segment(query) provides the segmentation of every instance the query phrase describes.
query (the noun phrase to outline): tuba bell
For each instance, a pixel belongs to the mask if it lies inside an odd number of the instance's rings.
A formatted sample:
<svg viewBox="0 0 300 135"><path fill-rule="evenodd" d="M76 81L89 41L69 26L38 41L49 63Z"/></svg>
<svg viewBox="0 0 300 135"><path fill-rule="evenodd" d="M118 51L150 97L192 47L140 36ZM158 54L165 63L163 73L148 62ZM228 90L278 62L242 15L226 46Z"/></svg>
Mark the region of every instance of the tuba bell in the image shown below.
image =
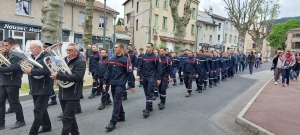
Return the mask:
<svg viewBox="0 0 300 135"><path fill-rule="evenodd" d="M56 73L60 72L64 74L72 74L72 73L68 66L64 60L61 54L62 44L63 43L57 43L49 47L44 51L46 51L51 54L51 56L45 57L43 61L44 63L51 73ZM71 82L65 81L57 80L59 86L63 88L68 88L75 84L73 83L75 82Z"/></svg>
<svg viewBox="0 0 300 135"><path fill-rule="evenodd" d="M39 63L34 60L34 59L27 55L21 50L19 46L13 46L11 49L11 51L12 55L17 56L21 58L22 58L22 60L20 64L21 68L24 71L26 68L31 67L29 68L34 68L34 66L38 67L39 68L43 68L43 66ZM32 76L36 79L40 79L44 77L44 75L40 76Z"/></svg>
<svg viewBox="0 0 300 135"><path fill-rule="evenodd" d="M0 67L4 66L8 66L7 67L11 65L11 62L10 64L9 60L6 59L3 55L4 51L5 53L5 48L0 48Z"/></svg>

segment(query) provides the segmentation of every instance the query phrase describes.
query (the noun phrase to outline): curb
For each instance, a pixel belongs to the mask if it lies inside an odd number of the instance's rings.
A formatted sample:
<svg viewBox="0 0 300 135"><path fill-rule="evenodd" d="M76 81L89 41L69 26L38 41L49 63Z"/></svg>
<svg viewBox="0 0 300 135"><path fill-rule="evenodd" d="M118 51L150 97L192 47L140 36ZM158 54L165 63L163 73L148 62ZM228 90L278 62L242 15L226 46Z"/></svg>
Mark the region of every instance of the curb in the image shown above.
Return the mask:
<svg viewBox="0 0 300 135"><path fill-rule="evenodd" d="M32 98L32 96L28 94L24 94L19 96L19 100L20 102L23 101L31 100ZM84 85L83 88L83 90L90 89L92 88L92 85ZM57 96L58 94L59 89L55 89L54 91L56 94Z"/></svg>
<svg viewBox="0 0 300 135"><path fill-rule="evenodd" d="M245 127L243 128L252 132L256 135L275 135L275 134L255 124L244 118L243 117L244 115L253 103L255 100L266 86L273 78L272 78L264 84L261 88L248 103L242 110L238 115L235 121L235 122L243 127Z"/></svg>

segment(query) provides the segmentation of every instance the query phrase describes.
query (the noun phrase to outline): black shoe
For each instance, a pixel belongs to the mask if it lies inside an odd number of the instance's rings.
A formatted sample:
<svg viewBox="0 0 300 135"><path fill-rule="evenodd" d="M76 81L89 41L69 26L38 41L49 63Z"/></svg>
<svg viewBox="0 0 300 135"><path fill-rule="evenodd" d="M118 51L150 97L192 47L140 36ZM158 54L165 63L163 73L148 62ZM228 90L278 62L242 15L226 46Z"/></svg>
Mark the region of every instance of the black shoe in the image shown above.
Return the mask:
<svg viewBox="0 0 300 135"><path fill-rule="evenodd" d="M144 85L140 84L139 85L138 87L142 87Z"/></svg>
<svg viewBox="0 0 300 135"><path fill-rule="evenodd" d="M119 117L118 120L118 122L122 122L125 121L125 117Z"/></svg>
<svg viewBox="0 0 300 135"><path fill-rule="evenodd" d="M187 93L185 97L190 97L190 93Z"/></svg>
<svg viewBox="0 0 300 135"><path fill-rule="evenodd" d="M96 93L96 96L100 96L102 94L100 93Z"/></svg>
<svg viewBox="0 0 300 135"><path fill-rule="evenodd" d="M148 109L151 113L153 110L153 108Z"/></svg>
<svg viewBox="0 0 300 135"><path fill-rule="evenodd" d="M105 105L110 105L112 103L111 99L107 99L109 100L105 101Z"/></svg>
<svg viewBox="0 0 300 135"><path fill-rule="evenodd" d="M209 85L209 88L212 88L212 85Z"/></svg>
<svg viewBox="0 0 300 135"><path fill-rule="evenodd" d="M173 83L173 86L176 86L177 84L178 83Z"/></svg>
<svg viewBox="0 0 300 135"><path fill-rule="evenodd" d="M51 131L51 127L49 128L43 128L43 127L39 129L38 133L42 133L49 132Z"/></svg>
<svg viewBox="0 0 300 135"><path fill-rule="evenodd" d="M107 130L107 131L111 131L115 129L115 125L111 123L109 124L105 127Z"/></svg>
<svg viewBox="0 0 300 135"><path fill-rule="evenodd" d="M127 97L123 97L122 100L127 100Z"/></svg>
<svg viewBox="0 0 300 135"><path fill-rule="evenodd" d="M5 125L0 125L0 130L1 130L5 129Z"/></svg>
<svg viewBox="0 0 300 135"><path fill-rule="evenodd" d="M203 90L199 89L198 93L202 93L202 91Z"/></svg>
<svg viewBox="0 0 300 135"><path fill-rule="evenodd" d="M161 103L159 107L159 110L163 110L165 108L165 104L163 103Z"/></svg>
<svg viewBox="0 0 300 135"><path fill-rule="evenodd" d="M103 102L101 102L100 107L99 105L98 110L101 110L105 108L105 103Z"/></svg>
<svg viewBox="0 0 300 135"><path fill-rule="evenodd" d="M158 94L158 92L155 92L154 95L155 97L159 97Z"/></svg>
<svg viewBox="0 0 300 135"><path fill-rule="evenodd" d="M58 118L62 118L63 117L63 113L61 113L61 114L56 117Z"/></svg>
<svg viewBox="0 0 300 135"><path fill-rule="evenodd" d="M181 85L183 85L183 82L178 83Z"/></svg>
<svg viewBox="0 0 300 135"><path fill-rule="evenodd" d="M156 100L156 96L152 96L154 97L151 99Z"/></svg>
<svg viewBox="0 0 300 135"><path fill-rule="evenodd" d="M144 111L143 109L143 114L144 118L145 118L149 117L150 113L149 114L149 110L145 109Z"/></svg>
<svg viewBox="0 0 300 135"><path fill-rule="evenodd" d="M198 88L194 91L199 91L199 88Z"/></svg>
<svg viewBox="0 0 300 135"><path fill-rule="evenodd" d="M48 105L50 106L55 105L57 105L57 101L56 100L52 100Z"/></svg>
<svg viewBox="0 0 300 135"><path fill-rule="evenodd" d="M10 129L14 129L22 127L26 125L25 121L21 122L22 121L17 121L17 123L16 121L14 125L10 127Z"/></svg>
<svg viewBox="0 0 300 135"><path fill-rule="evenodd" d="M77 110L76 109L75 114L79 114L83 112L81 110Z"/></svg>
<svg viewBox="0 0 300 135"><path fill-rule="evenodd" d="M5 114L14 113L14 109L10 107L11 108L8 108L6 112L5 113Z"/></svg>
<svg viewBox="0 0 300 135"><path fill-rule="evenodd" d="M217 83L215 81L214 86L217 86Z"/></svg>
<svg viewBox="0 0 300 135"><path fill-rule="evenodd" d="M91 95L87 98L91 99L95 97L95 94L91 93Z"/></svg>
<svg viewBox="0 0 300 135"><path fill-rule="evenodd" d="M206 87L204 87L203 90L206 90Z"/></svg>

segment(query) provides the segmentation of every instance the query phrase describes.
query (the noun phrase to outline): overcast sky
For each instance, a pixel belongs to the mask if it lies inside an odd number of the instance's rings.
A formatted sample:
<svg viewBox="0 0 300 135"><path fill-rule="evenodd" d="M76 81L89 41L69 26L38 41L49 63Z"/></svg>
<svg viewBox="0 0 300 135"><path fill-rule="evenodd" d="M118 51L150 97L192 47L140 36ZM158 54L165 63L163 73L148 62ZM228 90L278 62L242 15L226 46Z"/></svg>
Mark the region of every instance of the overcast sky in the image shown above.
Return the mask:
<svg viewBox="0 0 300 135"><path fill-rule="evenodd" d="M280 0L279 4L280 3L282 7L280 10L280 13L278 18L300 16L300 1L298 0ZM222 1L224 0L200 0L199 10L204 11L204 9L209 9L209 7L210 5L213 9L214 14L216 14L220 15L224 17L228 17L227 13L225 12L224 7L227 5ZM122 5L126 0L106 0L107 6L108 6L116 10L120 13L119 18L123 18L124 16L124 9ZM104 3L104 0L97 0L100 1Z"/></svg>

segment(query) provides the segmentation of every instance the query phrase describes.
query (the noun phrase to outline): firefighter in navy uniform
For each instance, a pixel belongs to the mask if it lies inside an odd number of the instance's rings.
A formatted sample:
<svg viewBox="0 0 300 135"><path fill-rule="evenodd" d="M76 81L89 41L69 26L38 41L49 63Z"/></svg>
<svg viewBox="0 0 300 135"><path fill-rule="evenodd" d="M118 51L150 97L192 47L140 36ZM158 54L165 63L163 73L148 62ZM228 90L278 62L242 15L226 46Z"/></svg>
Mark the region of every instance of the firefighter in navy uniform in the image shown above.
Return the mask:
<svg viewBox="0 0 300 135"><path fill-rule="evenodd" d="M209 79L209 75L211 67L210 59L208 51L205 51L204 55L205 55L207 66L206 74L204 76L204 86L203 90L206 90L207 85L209 80L207 79Z"/></svg>
<svg viewBox="0 0 300 135"><path fill-rule="evenodd" d="M193 56L193 52L188 50L187 53L188 51L188 57L184 62L183 68L181 73L184 77L184 79L185 87L187 88L187 92L186 97L190 97L190 95L192 91L192 86L193 76L195 75L197 80L198 76L199 78L197 71L198 71L197 66L197 61Z"/></svg>
<svg viewBox="0 0 300 135"><path fill-rule="evenodd" d="M122 103L122 99L124 92L125 86L127 81L129 82L129 86L132 93L136 92L135 91L135 79L132 70L132 66L130 62L130 58L126 57L127 55L128 54L124 54L124 47L121 43L116 43L114 47L114 52L117 54L111 58L108 66L107 71L105 74L103 82L103 90L106 90L106 86L107 88L109 83L111 86L111 90L113 98L113 106L112 117L109 124L105 127L107 131L111 131L115 129L117 122L120 122L125 121L125 114Z"/></svg>
<svg viewBox="0 0 300 135"><path fill-rule="evenodd" d="M214 54L216 58L216 78L213 80L218 83L220 82L220 78L221 64L220 54L218 52L214 52Z"/></svg>
<svg viewBox="0 0 300 135"><path fill-rule="evenodd" d="M129 55L131 64L133 65L133 68L137 67L135 63L137 58L136 56L136 52L132 49L132 44L130 43L127 47L128 51L127 54ZM125 89L124 94L122 100L127 100L127 91L125 91L129 89L129 87L125 87ZM128 86L130 83L132 82L128 82Z"/></svg>
<svg viewBox="0 0 300 135"><path fill-rule="evenodd" d="M98 46L99 45L95 44L93 45L92 46L92 52L89 58L89 70L88 74L90 75L91 73L94 81L93 82L93 83L91 95L87 98L91 99L94 98L97 94L97 96L101 95L101 88L99 86L99 79L96 73L98 72L97 70L99 65L98 64L100 58L100 54L98 50Z"/></svg>
<svg viewBox="0 0 300 135"><path fill-rule="evenodd" d="M146 98L146 108L147 109L143 110L143 114L144 118L146 118L150 115L150 111L153 111L153 106L152 102L153 102L154 83L157 83L158 87L160 85L162 76L162 68L159 56L155 55L153 52L154 48L152 43L148 43L146 46L146 52L144 56L142 58L142 62L139 64L137 74L137 81L139 81L140 76L143 76L143 87ZM153 81L157 80L156 81L156 82Z"/></svg>
<svg viewBox="0 0 300 135"><path fill-rule="evenodd" d="M139 50L140 53L137 58L135 70L137 70L137 68L142 59L142 58L144 54L143 50L144 51L143 47L142 49L141 47ZM142 83L143 78L140 78L140 82L139 87L142 87L143 81Z"/></svg>
<svg viewBox="0 0 300 135"><path fill-rule="evenodd" d="M217 61L215 56L213 56L213 52L210 52L210 57L211 65L211 69L209 79L209 86L211 89L212 85L216 86L217 85L215 81L214 83L214 81L216 74L216 61Z"/></svg>
<svg viewBox="0 0 300 135"><path fill-rule="evenodd" d="M102 90L101 90L102 92L101 103L99 107L98 106L98 110L101 110L105 108L105 105L109 105L112 101L110 100L110 96L108 90L109 92L109 85L110 87L109 80L106 85L107 85L105 90L103 90L104 75L105 75L105 74L108 70L107 68L109 64L108 51L107 49L102 49L101 52L101 57L99 61L99 63L97 75L98 76L100 80L100 84L99 86Z"/></svg>
<svg viewBox="0 0 300 135"><path fill-rule="evenodd" d="M166 48L161 48L159 51L159 55L161 60L162 70L162 74L161 83L158 88L159 88L160 99L161 101L158 105L160 110L164 109L165 107L166 97L166 93L168 82L172 82L172 78L174 78L172 72L172 63L171 59L167 56L165 54Z"/></svg>
<svg viewBox="0 0 300 135"><path fill-rule="evenodd" d="M199 50L198 57L196 58L197 62L198 70L197 72L199 76L199 78L195 80L198 80L197 87L197 89L198 93L202 93L202 91L204 87L203 84L204 86L204 79L207 69L208 71L208 67L207 63L206 58L203 53L205 52L203 50Z"/></svg>
<svg viewBox="0 0 300 135"><path fill-rule="evenodd" d="M179 66L178 64L179 68L177 69L178 71L180 81L179 84L182 85L183 83L183 76L181 75L182 69L182 68L184 64L185 59L189 58L188 57L185 51L183 50L180 51L181 54L178 58L179 62Z"/></svg>
<svg viewBox="0 0 300 135"><path fill-rule="evenodd" d="M15 40L12 38L8 38L8 39L3 40L4 44L5 51L3 55L11 64L10 66L2 65L0 67L0 130L6 129L5 128L5 107L6 99L9 98L10 103L14 110L16 115L16 120L17 120L13 126L9 129L13 129L21 127L26 125L24 118L22 106L20 103L19 98L19 88L21 87L23 72L19 64L18 64L21 59L20 57L14 56L11 55L10 50L15 44Z"/></svg>
<svg viewBox="0 0 300 135"><path fill-rule="evenodd" d="M179 60L177 56L177 52L174 52L173 57L172 66L173 70L172 68L173 83L174 81L173 85L177 85L176 77L176 73L179 69Z"/></svg>

